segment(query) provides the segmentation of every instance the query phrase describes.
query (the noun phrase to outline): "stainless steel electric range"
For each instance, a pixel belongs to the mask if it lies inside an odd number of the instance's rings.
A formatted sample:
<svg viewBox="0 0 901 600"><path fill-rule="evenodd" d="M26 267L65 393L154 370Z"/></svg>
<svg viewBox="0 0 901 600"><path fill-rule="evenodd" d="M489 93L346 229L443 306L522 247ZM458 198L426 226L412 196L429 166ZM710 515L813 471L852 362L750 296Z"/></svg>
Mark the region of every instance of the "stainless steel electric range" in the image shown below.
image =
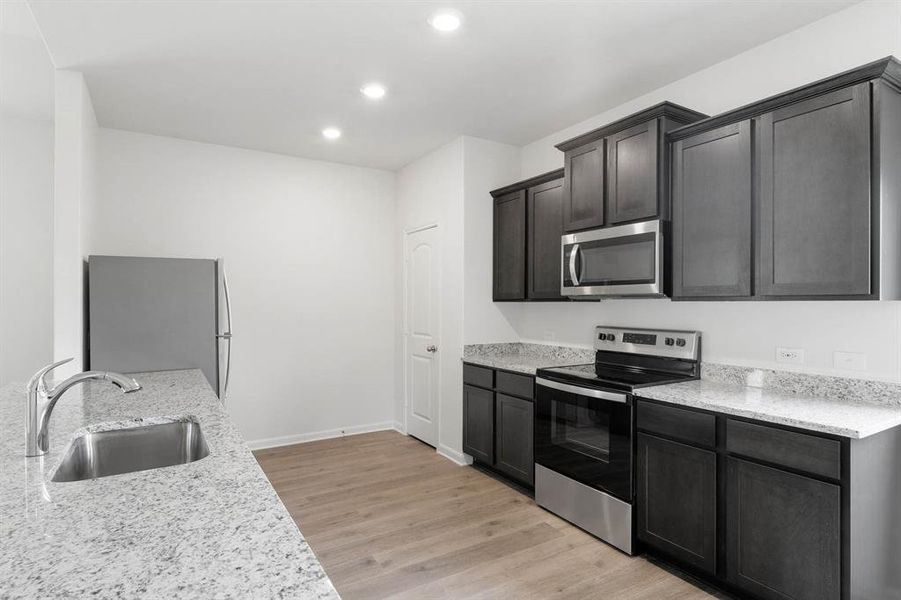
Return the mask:
<svg viewBox="0 0 901 600"><path fill-rule="evenodd" d="M595 363L538 369L536 379L534 447L535 459L535 499L538 504L629 554L633 552L633 500L634 412L633 391L639 388L695 379L700 375L700 333L691 331L672 331L598 326L595 332Z"/></svg>

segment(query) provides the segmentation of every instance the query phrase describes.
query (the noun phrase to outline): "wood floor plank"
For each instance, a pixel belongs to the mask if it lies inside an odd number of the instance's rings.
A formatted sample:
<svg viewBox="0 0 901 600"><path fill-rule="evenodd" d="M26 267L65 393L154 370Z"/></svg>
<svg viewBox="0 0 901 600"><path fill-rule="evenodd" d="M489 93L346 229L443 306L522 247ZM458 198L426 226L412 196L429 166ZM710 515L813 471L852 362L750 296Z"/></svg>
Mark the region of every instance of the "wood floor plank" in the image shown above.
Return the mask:
<svg viewBox="0 0 901 600"><path fill-rule="evenodd" d="M338 590L345 600L361 599L548 598L601 598L621 600L695 600L715 598L677 575L640 557L629 557L536 505L531 498L471 467L459 467L436 454L432 448L391 430L258 451L254 454Z"/></svg>

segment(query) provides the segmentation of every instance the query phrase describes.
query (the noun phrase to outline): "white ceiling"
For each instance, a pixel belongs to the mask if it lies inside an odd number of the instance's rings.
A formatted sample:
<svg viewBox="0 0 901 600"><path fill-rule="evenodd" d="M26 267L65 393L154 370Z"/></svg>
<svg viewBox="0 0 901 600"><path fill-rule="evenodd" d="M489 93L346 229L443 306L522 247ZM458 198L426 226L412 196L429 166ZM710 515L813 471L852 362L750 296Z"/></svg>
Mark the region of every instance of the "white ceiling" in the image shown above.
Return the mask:
<svg viewBox="0 0 901 600"><path fill-rule="evenodd" d="M855 3L848 1L574 1L459 1L450 3L381 1L215 1L31 0L32 8L58 68L83 70L102 126L394 170L462 133L520 146ZM455 34L439 34L430 28L426 18L445 5L464 13L464 26ZM378 104L361 97L359 87L372 79L385 83L390 93ZM345 135L335 143L323 139L319 132L326 125L340 126Z"/></svg>

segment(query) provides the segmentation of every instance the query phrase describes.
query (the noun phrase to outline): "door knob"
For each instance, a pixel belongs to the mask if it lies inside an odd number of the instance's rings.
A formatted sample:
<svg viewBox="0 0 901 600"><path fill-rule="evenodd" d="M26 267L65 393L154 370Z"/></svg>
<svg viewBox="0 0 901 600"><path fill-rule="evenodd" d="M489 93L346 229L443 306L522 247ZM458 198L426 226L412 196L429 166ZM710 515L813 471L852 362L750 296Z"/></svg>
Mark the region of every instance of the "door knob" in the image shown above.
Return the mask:
<svg viewBox="0 0 901 600"><path fill-rule="evenodd" d="M426 347L426 351L432 353L436 353L438 349L437 346L434 345L430 345Z"/></svg>

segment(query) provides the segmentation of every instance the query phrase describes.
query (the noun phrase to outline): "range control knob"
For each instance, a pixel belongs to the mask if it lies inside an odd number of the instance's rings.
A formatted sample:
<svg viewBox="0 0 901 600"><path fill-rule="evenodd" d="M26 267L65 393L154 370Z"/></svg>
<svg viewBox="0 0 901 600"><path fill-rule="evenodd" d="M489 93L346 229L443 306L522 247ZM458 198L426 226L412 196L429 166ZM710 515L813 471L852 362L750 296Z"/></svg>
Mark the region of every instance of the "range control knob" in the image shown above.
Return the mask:
<svg viewBox="0 0 901 600"><path fill-rule="evenodd" d="M612 342L613 341L616 339L615 334L610 333L608 334L607 335L607 340Z"/></svg>
<svg viewBox="0 0 901 600"><path fill-rule="evenodd" d="M684 347L686 344L686 340L682 338L678 338L676 341L676 345L680 347Z"/></svg>
<svg viewBox="0 0 901 600"><path fill-rule="evenodd" d="M672 346L674 343L674 339L669 337L665 338L665 345L670 346Z"/></svg>
<svg viewBox="0 0 901 600"><path fill-rule="evenodd" d="M605 333L601 333L598 335L598 339L603 341L607 339L607 337Z"/></svg>

